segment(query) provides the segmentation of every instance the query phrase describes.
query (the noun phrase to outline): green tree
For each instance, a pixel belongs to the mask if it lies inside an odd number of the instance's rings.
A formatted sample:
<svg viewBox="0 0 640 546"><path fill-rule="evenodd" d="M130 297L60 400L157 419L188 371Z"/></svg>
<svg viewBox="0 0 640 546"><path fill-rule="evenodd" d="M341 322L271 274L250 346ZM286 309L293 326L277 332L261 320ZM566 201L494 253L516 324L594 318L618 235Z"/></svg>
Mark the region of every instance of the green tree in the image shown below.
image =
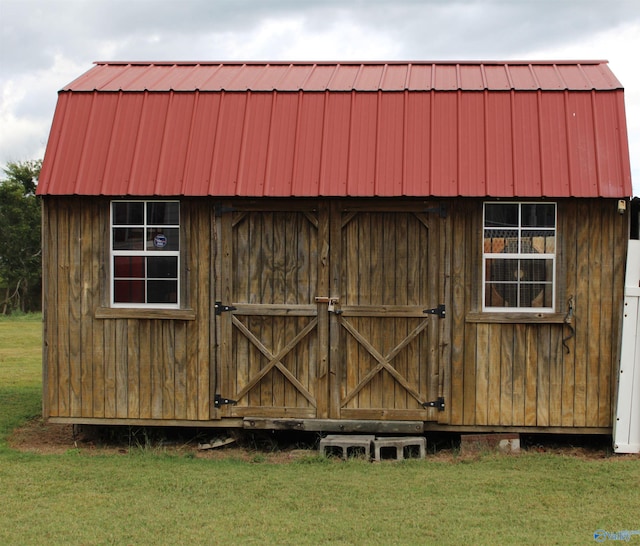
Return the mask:
<svg viewBox="0 0 640 546"><path fill-rule="evenodd" d="M35 193L36 187L42 164L41 160L9 162L3 170L6 176L0 183L0 285L3 289L0 293L0 313L6 314L14 310L25 312L35 311L41 309L41 204Z"/></svg>

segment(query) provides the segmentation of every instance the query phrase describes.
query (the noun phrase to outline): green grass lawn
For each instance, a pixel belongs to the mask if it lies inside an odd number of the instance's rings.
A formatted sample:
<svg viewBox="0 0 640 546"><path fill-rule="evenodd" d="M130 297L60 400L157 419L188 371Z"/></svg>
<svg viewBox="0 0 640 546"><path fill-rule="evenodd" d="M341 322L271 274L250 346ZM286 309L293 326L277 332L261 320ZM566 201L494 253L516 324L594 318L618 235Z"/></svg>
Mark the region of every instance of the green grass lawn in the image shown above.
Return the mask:
<svg viewBox="0 0 640 546"><path fill-rule="evenodd" d="M335 544L594 544L594 531L640 530L640 457L616 456L588 459L548 453L523 453L517 456L486 454L472 459L457 457L373 464L360 460L340 461L309 457L285 464L271 464L269 458L254 457L252 462L231 458L211 460L157 450L133 449L126 454L90 456L72 448L64 455L39 455L14 451L6 443L8 432L40 411L40 316L0 320L0 487L2 503L0 510L0 545L46 544ZM640 544L640 536L632 536L630 542Z"/></svg>

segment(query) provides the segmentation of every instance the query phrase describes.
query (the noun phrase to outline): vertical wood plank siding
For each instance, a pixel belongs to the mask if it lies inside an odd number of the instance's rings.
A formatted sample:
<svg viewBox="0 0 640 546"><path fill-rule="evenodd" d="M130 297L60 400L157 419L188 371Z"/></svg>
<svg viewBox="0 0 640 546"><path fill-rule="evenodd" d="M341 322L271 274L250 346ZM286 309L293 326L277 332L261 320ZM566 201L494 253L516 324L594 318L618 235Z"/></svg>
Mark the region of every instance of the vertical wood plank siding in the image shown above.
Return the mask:
<svg viewBox="0 0 640 546"><path fill-rule="evenodd" d="M454 426L573 427L610 427L618 361L628 218L617 214L614 199L559 200L558 205L557 313L564 316L572 299L574 336L568 339L570 328L561 322L506 322L481 316L482 199L461 199L447 202L447 219L429 217L430 233L437 236L426 245L420 215L393 215L394 201L385 202L385 214L361 212L356 215L343 214L336 200L319 200L317 209L297 212L294 200L287 212L257 214L253 225L243 221L251 212L216 218L212 200L182 200L183 296L196 319L116 317L96 318L96 310L108 305L109 199L45 196L43 217L45 334L44 345L44 413L48 417L100 419L208 420L219 416L212 401L220 382L240 392L262 371L251 367L261 359L257 345L242 338L241 331L253 332L274 355L308 325L317 322L306 344L290 350L283 361L245 392L241 403L224 415L252 415L255 407L265 415L279 416L278 411L318 417L388 418L404 413ZM389 368L362 385L373 366L371 355L352 338L358 330L386 355L421 322L418 318L383 318L384 305L414 305L423 289L433 294L425 300L447 306L446 320L434 320L393 362L396 372ZM339 320L352 326L351 334L321 305L314 313L299 310L313 305L315 296L328 296L341 274L345 286L338 291L345 312ZM211 309L216 298L244 305L244 313L217 324ZM446 400L446 412L424 411L397 379L433 400L442 394ZM270 324L252 314L255 293L274 310ZM420 273L409 248L428 248L429 257ZM367 319L355 312L362 306L379 305L378 315ZM372 301L351 301L356 293L379 295ZM234 349L226 348L224 337L236 335ZM236 275L231 293L221 280ZM337 239L345 249L332 255L330 249ZM216 372L216 350L226 363ZM428 279L412 283L411 278L427 273ZM364 270L377 272L369 278L358 273ZM278 370L287 366L289 381ZM232 263L232 243L238 251ZM326 346L315 342L334 339ZM245 267L233 273L233 264Z"/></svg>
<svg viewBox="0 0 640 546"><path fill-rule="evenodd" d="M208 420L212 415L210 373L213 368L213 340L209 324L213 282L212 255L213 210L208 202L185 201L182 208L183 242L189 242L185 245L183 279L187 286L186 301L194 310L198 320L119 318L95 319L96 309L107 305L109 257L109 199L57 198L44 199L43 242L47 258L44 270L45 336L44 342L45 412L52 417L114 419Z"/></svg>

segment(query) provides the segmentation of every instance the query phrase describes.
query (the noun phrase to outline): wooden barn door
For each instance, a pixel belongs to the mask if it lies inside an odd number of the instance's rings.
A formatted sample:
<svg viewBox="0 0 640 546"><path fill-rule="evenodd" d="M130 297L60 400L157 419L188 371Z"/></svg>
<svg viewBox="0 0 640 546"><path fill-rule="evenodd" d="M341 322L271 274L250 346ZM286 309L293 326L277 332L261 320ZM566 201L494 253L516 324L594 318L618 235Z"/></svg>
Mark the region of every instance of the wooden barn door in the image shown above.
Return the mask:
<svg viewBox="0 0 640 546"><path fill-rule="evenodd" d="M366 419L437 420L439 411L436 407L424 407L425 403L437 401L443 394L443 359L439 357L439 333L445 320L438 307L444 300L444 273L441 269L444 249L440 243L440 234L446 221L439 212L423 207L416 209L385 210L344 208L338 204L332 215L331 253L333 292L340 295L331 327L331 344L330 361L340 385L332 385L332 415L337 418Z"/></svg>
<svg viewBox="0 0 640 546"><path fill-rule="evenodd" d="M424 207L395 209L345 208L346 200L330 203L283 204L279 209L271 203L268 211L255 206L221 208L218 217L217 289L218 371L220 398L234 400L236 404L221 406L219 414L229 416L401 420L438 420L439 409L422 405L443 396L443 359L439 358L439 333L445 320L434 313L444 298L443 250L438 239L445 220Z"/></svg>
<svg viewBox="0 0 640 546"><path fill-rule="evenodd" d="M250 206L220 207L218 215L218 293L218 371L221 400L230 399L237 403L231 405L221 404L221 413L230 416L313 418L326 416L327 396L327 309L315 302L319 287L326 283L327 242L321 231L326 228L327 220L310 204L306 209L298 203L295 208L288 204L279 207L271 204L268 210Z"/></svg>

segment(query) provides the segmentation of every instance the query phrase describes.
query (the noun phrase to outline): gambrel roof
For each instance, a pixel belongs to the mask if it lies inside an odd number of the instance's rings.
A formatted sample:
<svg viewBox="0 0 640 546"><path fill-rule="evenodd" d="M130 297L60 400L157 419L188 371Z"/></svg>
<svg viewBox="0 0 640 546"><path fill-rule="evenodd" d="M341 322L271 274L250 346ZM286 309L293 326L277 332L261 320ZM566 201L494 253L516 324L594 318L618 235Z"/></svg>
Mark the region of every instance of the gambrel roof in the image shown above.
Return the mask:
<svg viewBox="0 0 640 546"><path fill-rule="evenodd" d="M556 62L365 62L327 63L101 62L60 91L38 189L42 195L173 196L481 196L514 197L626 197L632 194L627 134L622 87L604 61Z"/></svg>

